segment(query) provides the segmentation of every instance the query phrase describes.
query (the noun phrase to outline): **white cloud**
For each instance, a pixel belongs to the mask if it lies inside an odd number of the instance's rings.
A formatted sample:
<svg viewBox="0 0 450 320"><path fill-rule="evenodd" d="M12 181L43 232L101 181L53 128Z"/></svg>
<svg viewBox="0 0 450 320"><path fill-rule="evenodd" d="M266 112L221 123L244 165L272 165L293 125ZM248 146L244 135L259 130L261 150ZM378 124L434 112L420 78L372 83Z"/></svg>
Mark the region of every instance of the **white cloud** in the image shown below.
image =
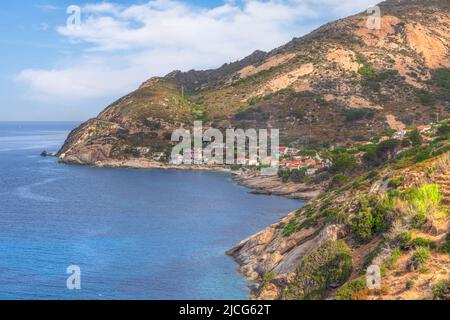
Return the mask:
<svg viewBox="0 0 450 320"><path fill-rule="evenodd" d="M137 75L130 72L132 70L117 69L87 65L81 65L83 66L60 69L48 70L38 70L30 69L24 70L15 78L19 82L24 82L30 85L34 91L29 98L36 99L73 99L77 100L81 98L86 99L101 97L111 95L131 88L134 83L131 79ZM123 81L115 81L119 72L123 77Z"/></svg>
<svg viewBox="0 0 450 320"><path fill-rule="evenodd" d="M105 2L101 2L103 3L87 4L82 8L83 13L103 14L107 13L112 14L118 14L120 10L121 6L120 6L116 4Z"/></svg>
<svg viewBox="0 0 450 320"><path fill-rule="evenodd" d="M54 11L60 9L56 6L47 4L36 4L38 5L34 5L34 7L40 10L45 11Z"/></svg>
<svg viewBox="0 0 450 320"><path fill-rule="evenodd" d="M48 70L31 69L23 70L15 79L29 88L29 95L34 99L56 100L63 98L83 100L109 96L114 97L127 92L151 76L162 75L176 69L186 70L194 68L201 69L213 67L242 58L257 49L269 50L285 43L293 37L302 35L326 21L361 11L372 3L366 0L354 1L328 0L245 0L240 5L234 2L227 2L215 8L196 7L174 0L155 0L144 4L125 6L107 2L88 4L82 8L82 29L69 28L62 26L57 29L60 35L69 43L83 44L86 48L70 65Z"/></svg>

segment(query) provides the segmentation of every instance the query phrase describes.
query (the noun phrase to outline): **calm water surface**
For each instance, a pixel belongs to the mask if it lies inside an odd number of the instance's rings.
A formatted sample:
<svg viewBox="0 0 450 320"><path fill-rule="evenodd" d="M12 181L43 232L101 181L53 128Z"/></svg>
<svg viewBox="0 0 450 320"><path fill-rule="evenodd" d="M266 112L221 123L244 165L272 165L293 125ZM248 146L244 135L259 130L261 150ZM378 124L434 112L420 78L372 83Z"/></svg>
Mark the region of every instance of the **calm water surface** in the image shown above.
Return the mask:
<svg viewBox="0 0 450 320"><path fill-rule="evenodd" d="M244 299L248 297L248 283L236 272L237 264L224 254L233 244L271 224L290 211L301 206L301 202L277 197L252 195L246 189L235 184L228 174L209 172L112 169L102 169L58 164L53 158L43 158L38 155L43 150L57 150L76 123L0 123L0 299ZM78 265L81 269L81 290L72 291L66 288L66 270L69 265Z"/></svg>

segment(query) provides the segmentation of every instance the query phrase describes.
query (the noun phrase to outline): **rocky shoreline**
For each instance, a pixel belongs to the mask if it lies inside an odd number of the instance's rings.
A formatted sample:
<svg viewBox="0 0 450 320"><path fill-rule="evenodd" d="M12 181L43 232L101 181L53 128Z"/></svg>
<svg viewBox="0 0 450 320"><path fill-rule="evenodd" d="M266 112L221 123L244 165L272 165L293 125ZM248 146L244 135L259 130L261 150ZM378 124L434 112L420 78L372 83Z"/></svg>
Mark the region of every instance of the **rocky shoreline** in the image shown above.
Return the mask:
<svg viewBox="0 0 450 320"><path fill-rule="evenodd" d="M117 168L140 169L151 169L174 170L182 170L209 171L230 172L230 169L224 167L218 166L208 166L186 165L175 165L167 164L152 160L144 159L131 159L129 160L106 160L95 162L92 166L100 168ZM69 163L62 161L63 163L72 164L76 163Z"/></svg>
<svg viewBox="0 0 450 320"><path fill-rule="evenodd" d="M305 229L291 237L283 237L283 229L279 227L287 224L290 219L296 214L292 212L278 222L255 234L243 240L227 251L227 254L235 260L239 265L238 271L249 280L254 282L250 288L251 296L258 299L265 300L276 300L281 298L282 294L282 290L292 279L298 266L305 256L313 252L326 242L330 240L335 241L344 237L345 233L344 229L342 225L331 225L325 228L317 226ZM265 278L267 274L272 274L274 278L272 283L264 284Z"/></svg>
<svg viewBox="0 0 450 320"><path fill-rule="evenodd" d="M286 183L282 182L277 176L263 176L256 172L238 172L234 174L234 180L239 184L253 190L252 193L257 194L271 195L287 197L291 199L310 200L318 196L322 191L318 186L309 186L305 184L288 182Z"/></svg>

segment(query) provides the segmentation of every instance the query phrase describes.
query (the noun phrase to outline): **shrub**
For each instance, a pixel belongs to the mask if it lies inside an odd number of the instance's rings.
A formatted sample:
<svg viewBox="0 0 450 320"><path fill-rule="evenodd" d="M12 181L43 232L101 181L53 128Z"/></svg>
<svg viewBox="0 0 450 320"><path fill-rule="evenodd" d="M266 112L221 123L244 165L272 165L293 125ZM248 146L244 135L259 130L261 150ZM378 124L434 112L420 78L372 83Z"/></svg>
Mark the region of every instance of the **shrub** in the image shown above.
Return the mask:
<svg viewBox="0 0 450 320"><path fill-rule="evenodd" d="M291 300L319 300L324 298L327 291L332 284L341 284L348 279L352 271L352 257L350 248L342 240L336 241L329 240L305 258L297 270L293 279L286 288L284 294L284 298Z"/></svg>
<svg viewBox="0 0 450 320"><path fill-rule="evenodd" d="M389 224L389 217L392 209L390 204L386 201L383 201L377 198L370 197L367 199L363 199L359 202L361 208L357 215L351 220L351 228L355 235L361 240L366 241L371 239L388 228Z"/></svg>
<svg viewBox="0 0 450 320"><path fill-rule="evenodd" d="M358 213L356 217L352 220L351 224L352 230L361 240L370 240L373 236L373 231L372 233L374 223L374 219L370 211L366 210Z"/></svg>
<svg viewBox="0 0 450 320"><path fill-rule="evenodd" d="M392 188L393 189L397 189L402 184L404 179L402 178L404 177L398 177L400 178L395 178L389 181L391 182L388 183L388 187Z"/></svg>
<svg viewBox="0 0 450 320"><path fill-rule="evenodd" d="M440 135L446 135L450 133L450 126L448 124L444 124L440 126L437 130L437 134Z"/></svg>
<svg viewBox="0 0 450 320"><path fill-rule="evenodd" d="M409 133L407 137L411 142L413 146L418 146L422 144L423 143L423 139L418 129L414 129Z"/></svg>
<svg viewBox="0 0 450 320"><path fill-rule="evenodd" d="M450 101L450 69L441 68L436 70L432 73L432 78L430 82L439 88L438 93L438 97L443 100Z"/></svg>
<svg viewBox="0 0 450 320"><path fill-rule="evenodd" d="M290 174L289 179L293 182L298 183L303 182L306 175L306 169L304 168L302 168L298 170L296 169L292 170Z"/></svg>
<svg viewBox="0 0 450 320"><path fill-rule="evenodd" d="M414 281L410 279L410 281L409 279L406 283L406 289L408 290L412 289L415 283Z"/></svg>
<svg viewBox="0 0 450 320"><path fill-rule="evenodd" d="M303 108L301 107L299 107L290 111L290 115L298 119L302 119L306 114L306 110Z"/></svg>
<svg viewBox="0 0 450 320"><path fill-rule="evenodd" d="M394 129L389 129L385 131L381 134L391 137L395 132L396 134L396 130Z"/></svg>
<svg viewBox="0 0 450 320"><path fill-rule="evenodd" d="M372 119L375 115L375 110L370 108L356 108L352 109L348 109L344 110L344 114L345 118L346 121L350 122L368 119Z"/></svg>
<svg viewBox="0 0 450 320"><path fill-rule="evenodd" d="M374 74L375 73L372 67L368 65L363 65L365 66L360 67L358 71L358 73L365 77L372 77Z"/></svg>
<svg viewBox="0 0 450 320"><path fill-rule="evenodd" d="M401 252L399 248L395 248L392 252L390 256L386 261L385 263L387 268L389 269L393 269L400 258L401 254Z"/></svg>
<svg viewBox="0 0 450 320"><path fill-rule="evenodd" d="M401 141L397 139L390 139L388 140L382 141L382 142L378 144L376 151L377 155L382 159L388 160L393 158L399 149L401 145Z"/></svg>
<svg viewBox="0 0 450 320"><path fill-rule="evenodd" d="M446 241L439 249L441 252L450 253L450 231L448 231L446 237Z"/></svg>
<svg viewBox="0 0 450 320"><path fill-rule="evenodd" d="M238 164L234 164L230 166L230 169L233 171L237 171L241 169L242 167L242 165Z"/></svg>
<svg viewBox="0 0 450 320"><path fill-rule="evenodd" d="M439 186L436 184L424 184L418 188L411 188L406 191L405 198L409 203L411 205L412 209L417 211L417 213L421 213L425 215L430 212L436 209L439 205L442 200L442 196L439 190Z"/></svg>
<svg viewBox="0 0 450 320"><path fill-rule="evenodd" d="M411 226L416 229L420 229L425 223L427 218L426 217L425 213L421 212L412 217L411 222Z"/></svg>
<svg viewBox="0 0 450 320"><path fill-rule="evenodd" d="M377 72L373 78L372 79L372 80L377 81L383 81L397 77L399 74L397 70L384 70Z"/></svg>
<svg viewBox="0 0 450 320"><path fill-rule="evenodd" d="M407 139L403 139L405 140L402 140L401 144L402 148L407 148L411 146L411 141Z"/></svg>
<svg viewBox="0 0 450 320"><path fill-rule="evenodd" d="M450 90L450 69L440 68L441 69L436 69L432 75L432 82L436 85L440 87L445 88Z"/></svg>
<svg viewBox="0 0 450 320"><path fill-rule="evenodd" d="M170 141L172 136L172 132L170 131L166 131L163 133L163 137L165 140L169 140Z"/></svg>
<svg viewBox="0 0 450 320"><path fill-rule="evenodd" d="M337 224L342 223L342 222L344 219L344 214L338 210L329 209L325 209L327 210L323 211L323 216L326 217L327 221L332 224Z"/></svg>
<svg viewBox="0 0 450 320"><path fill-rule="evenodd" d="M430 257L430 253L429 249L421 247L420 246L413 254L409 262L409 265L410 269L416 270L423 266L429 259Z"/></svg>
<svg viewBox="0 0 450 320"><path fill-rule="evenodd" d="M432 105L435 103L436 99L436 98L432 93L427 91L423 89L420 89L416 91L416 95L422 105Z"/></svg>
<svg viewBox="0 0 450 320"><path fill-rule="evenodd" d="M280 177L283 182L288 182L290 177L290 174L289 170L280 170L278 173L279 179Z"/></svg>
<svg viewBox="0 0 450 320"><path fill-rule="evenodd" d="M198 105L193 105L191 109L192 114L195 120L201 120L204 122L208 122L208 114L206 109L205 108L205 107Z"/></svg>
<svg viewBox="0 0 450 320"><path fill-rule="evenodd" d="M366 283L365 276L363 276L351 281L346 282L341 288L339 288L336 294L336 300L356 300L361 292L367 288Z"/></svg>
<svg viewBox="0 0 450 320"><path fill-rule="evenodd" d="M299 227L297 220L297 219L294 218L290 220L284 228L283 230L283 234L286 238L287 237L293 234L298 231Z"/></svg>
<svg viewBox="0 0 450 320"><path fill-rule="evenodd" d="M376 149L369 149L363 156L363 160L368 163L373 165L377 165L381 164L382 161L383 160L379 159Z"/></svg>
<svg viewBox="0 0 450 320"><path fill-rule="evenodd" d="M364 259L363 265L361 269L362 272L365 272L369 266L373 264L374 259L380 254L382 247L383 243L381 242L376 248L368 253Z"/></svg>
<svg viewBox="0 0 450 320"><path fill-rule="evenodd" d="M275 278L276 276L274 272L269 272L265 273L262 279L263 285L267 284Z"/></svg>
<svg viewBox="0 0 450 320"><path fill-rule="evenodd" d="M261 99L261 97L259 96L255 97L253 97L247 100L248 104L251 106L253 106L259 103Z"/></svg>
<svg viewBox="0 0 450 320"><path fill-rule="evenodd" d="M302 149L301 151L300 149L299 155L304 156L315 157L317 155L317 151L315 150Z"/></svg>
<svg viewBox="0 0 450 320"><path fill-rule="evenodd" d="M411 243L412 237L412 233L407 231L401 232L397 239L402 250L408 250L410 249L412 245Z"/></svg>
<svg viewBox="0 0 450 320"><path fill-rule="evenodd" d="M443 280L434 285L432 289L433 297L432 295L433 300L450 300L450 279L446 280Z"/></svg>
<svg viewBox="0 0 450 320"><path fill-rule="evenodd" d="M427 239L420 237L418 237L411 241L411 246L415 248L421 248L419 247L427 248L431 249L435 247L435 242L429 239Z"/></svg>
<svg viewBox="0 0 450 320"><path fill-rule="evenodd" d="M336 174L331 181L329 186L330 188L341 187L346 184L349 180L349 176L344 174L338 173L340 174Z"/></svg>
<svg viewBox="0 0 450 320"><path fill-rule="evenodd" d="M368 65L368 61L366 57L360 53L357 53L356 56L356 61L360 64L364 65Z"/></svg>
<svg viewBox="0 0 450 320"><path fill-rule="evenodd" d="M392 160L400 149L402 142L396 139L391 139L384 141L380 142L375 148L369 149L363 157L366 162L372 165L379 165L383 164L387 161Z"/></svg>
<svg viewBox="0 0 450 320"><path fill-rule="evenodd" d="M337 155L333 157L333 164L331 168L332 173L333 172L344 172L353 170L356 166L356 159L347 153L343 153Z"/></svg>

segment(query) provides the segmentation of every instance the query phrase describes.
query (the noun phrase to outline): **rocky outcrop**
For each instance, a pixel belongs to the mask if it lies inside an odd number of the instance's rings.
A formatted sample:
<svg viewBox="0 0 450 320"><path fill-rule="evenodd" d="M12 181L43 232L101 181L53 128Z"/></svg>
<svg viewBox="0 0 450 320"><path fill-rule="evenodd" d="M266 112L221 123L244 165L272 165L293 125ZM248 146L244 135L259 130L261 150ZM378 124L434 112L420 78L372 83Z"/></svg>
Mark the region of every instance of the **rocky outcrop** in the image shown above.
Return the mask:
<svg viewBox="0 0 450 320"><path fill-rule="evenodd" d="M291 213L278 223L251 237L242 241L227 252L231 256L240 264L239 270L248 278L252 280L262 279L266 273L273 273L279 281L291 277L304 258L327 241L331 240L335 241L341 238L345 235L345 231L342 225L334 225L323 227L320 226L303 229L290 237L283 236L283 230L282 226L288 222L295 213Z"/></svg>
<svg viewBox="0 0 450 320"><path fill-rule="evenodd" d="M324 187L319 184L305 185L307 184L288 182L282 182L278 176L264 176L257 172L233 172L233 177L236 182L243 186L250 188L254 194L260 194L282 196L294 199L310 200L318 196L322 192Z"/></svg>
<svg viewBox="0 0 450 320"><path fill-rule="evenodd" d="M79 128L71 132L63 146L57 154L62 162L76 164L85 164L92 165L100 161L108 160L111 157L113 149L117 145L120 140L121 135L126 136L128 132L115 123L92 119L85 123Z"/></svg>

